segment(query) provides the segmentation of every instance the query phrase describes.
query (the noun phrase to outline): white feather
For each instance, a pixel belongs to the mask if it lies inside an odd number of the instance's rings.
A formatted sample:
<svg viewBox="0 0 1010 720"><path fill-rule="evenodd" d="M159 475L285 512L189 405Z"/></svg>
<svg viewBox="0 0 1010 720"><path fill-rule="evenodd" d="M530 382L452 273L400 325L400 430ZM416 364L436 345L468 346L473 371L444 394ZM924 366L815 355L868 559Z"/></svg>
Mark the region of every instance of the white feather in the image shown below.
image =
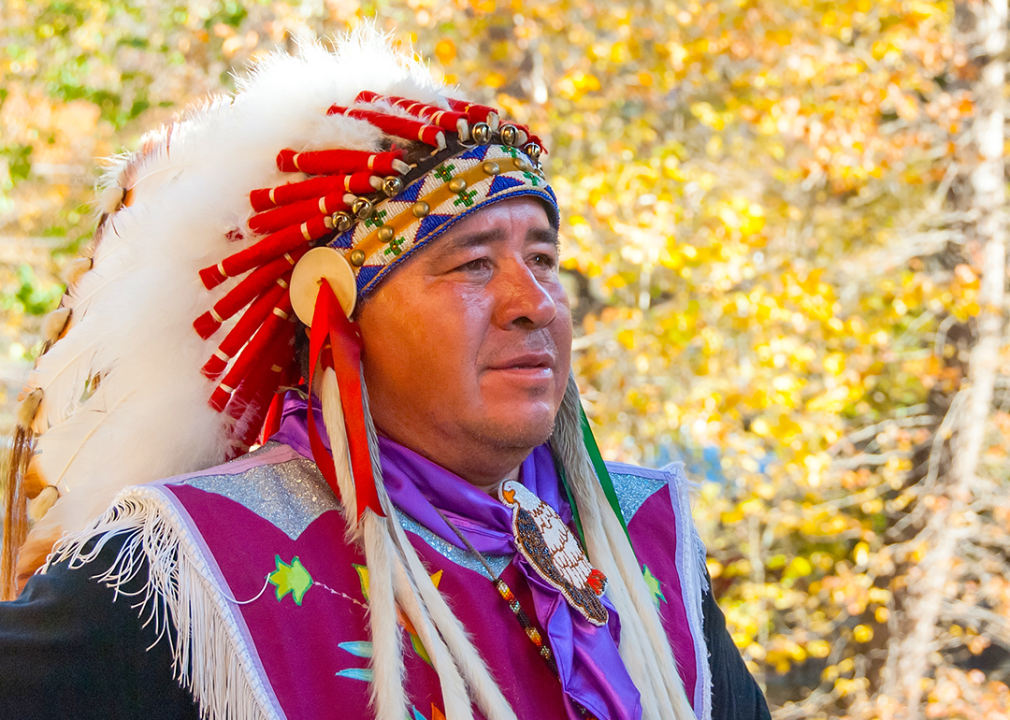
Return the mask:
<svg viewBox="0 0 1010 720"><path fill-rule="evenodd" d="M437 88L422 65L391 53L384 39L368 29L354 34L334 54L317 45L302 45L299 56L270 56L240 84L238 97L208 102L170 130L155 131L141 140L142 152L115 159L100 186L129 188L129 203L108 216L93 254L95 267L81 277L66 303L74 310L72 328L38 362L31 384L45 390L40 426L51 428L38 442L49 473L60 475L61 498L34 533L79 529L108 504L121 488L222 463L233 450L232 425L206 404L214 386L199 372L221 335L204 342L192 328L191 323L234 285L234 280L207 292L197 273L256 240L248 231L238 243L228 239L228 231L242 227L251 213L248 196L253 189L275 186L293 178L276 170L276 154L283 148L308 149L326 147L379 150L382 134L366 122L325 114L331 104L349 105L363 88L436 101ZM89 378L101 376L100 392L83 401Z"/></svg>
<svg viewBox="0 0 1010 720"><path fill-rule="evenodd" d="M371 664L373 669L373 679L370 685L371 703L375 710L376 720L400 720L407 715L407 698L403 682L404 670L402 651L402 635L397 619L394 580L393 555L395 551L383 520L370 509L365 511L362 520L365 556L369 574L369 620L373 649Z"/></svg>
<svg viewBox="0 0 1010 720"><path fill-rule="evenodd" d="M41 357L29 377L28 385L33 388L41 388L44 392L44 398L37 415L37 422L42 429L56 426L68 420L77 409L94 365L93 360L97 349L95 343L75 332L80 327L79 323L69 329L64 338L53 345L49 351Z"/></svg>
<svg viewBox="0 0 1010 720"><path fill-rule="evenodd" d="M335 371L331 368L325 368L320 391L323 416L324 422L330 443L331 453L334 460L334 468L348 529L348 538L352 540L360 536L358 529L358 515L354 480L350 463L349 449L339 387Z"/></svg>

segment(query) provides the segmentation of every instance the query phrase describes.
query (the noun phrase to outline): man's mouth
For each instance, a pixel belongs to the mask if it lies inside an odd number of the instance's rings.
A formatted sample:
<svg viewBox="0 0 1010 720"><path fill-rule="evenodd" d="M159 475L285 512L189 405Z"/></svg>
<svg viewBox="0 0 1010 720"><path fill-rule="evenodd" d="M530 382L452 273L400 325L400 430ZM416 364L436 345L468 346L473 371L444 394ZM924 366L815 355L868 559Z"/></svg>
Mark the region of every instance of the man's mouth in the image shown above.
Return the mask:
<svg viewBox="0 0 1010 720"><path fill-rule="evenodd" d="M526 371L530 372L541 371L548 371L552 370L554 363L554 359L552 355L548 353L527 353L500 361L492 365L490 369L501 371L515 371L519 372Z"/></svg>

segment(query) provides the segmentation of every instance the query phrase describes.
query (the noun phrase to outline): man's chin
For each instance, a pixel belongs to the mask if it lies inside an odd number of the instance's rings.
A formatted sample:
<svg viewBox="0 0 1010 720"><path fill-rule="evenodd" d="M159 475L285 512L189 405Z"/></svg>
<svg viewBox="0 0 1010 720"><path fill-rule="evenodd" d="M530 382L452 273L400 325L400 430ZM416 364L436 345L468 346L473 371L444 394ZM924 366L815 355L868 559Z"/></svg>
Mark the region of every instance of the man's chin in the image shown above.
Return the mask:
<svg viewBox="0 0 1010 720"><path fill-rule="evenodd" d="M555 413L542 412L492 419L485 419L478 431L484 441L494 447L512 451L526 449L530 451L546 442L553 433Z"/></svg>

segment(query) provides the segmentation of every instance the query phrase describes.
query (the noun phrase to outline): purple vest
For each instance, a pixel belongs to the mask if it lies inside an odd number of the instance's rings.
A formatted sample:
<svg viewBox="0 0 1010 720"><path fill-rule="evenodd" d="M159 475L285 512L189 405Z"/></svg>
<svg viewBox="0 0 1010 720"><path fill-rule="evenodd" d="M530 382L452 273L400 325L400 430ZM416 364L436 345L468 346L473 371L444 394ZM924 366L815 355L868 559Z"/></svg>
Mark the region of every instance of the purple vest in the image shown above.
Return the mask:
<svg viewBox="0 0 1010 720"><path fill-rule="evenodd" d="M182 663L181 675L212 718L225 717L221 703L245 705L251 711L237 716L310 720L326 709L339 708L341 717L369 718L370 641L367 618L367 575L363 554L343 540L345 526L339 506L314 463L289 445L272 442L257 451L219 467L146 485L131 492L171 527L189 569L169 609L184 608L192 619L181 624L213 623L213 629L186 633L194 645L211 643L222 648L197 651ZM678 466L662 472L613 463L610 469L638 559L643 565L695 714L702 720L711 717L711 681L702 627L701 598L704 581L704 551L691 520L687 483ZM402 526L436 585L472 637L476 647L520 720L570 716L558 679L542 660L475 557L441 538L405 513ZM416 634L403 618L406 684L413 720L442 720L443 707L438 679ZM531 589L511 555L492 555L487 558L533 617ZM207 680L207 675L226 671L200 664L228 665L229 680ZM242 699L225 685L245 687Z"/></svg>

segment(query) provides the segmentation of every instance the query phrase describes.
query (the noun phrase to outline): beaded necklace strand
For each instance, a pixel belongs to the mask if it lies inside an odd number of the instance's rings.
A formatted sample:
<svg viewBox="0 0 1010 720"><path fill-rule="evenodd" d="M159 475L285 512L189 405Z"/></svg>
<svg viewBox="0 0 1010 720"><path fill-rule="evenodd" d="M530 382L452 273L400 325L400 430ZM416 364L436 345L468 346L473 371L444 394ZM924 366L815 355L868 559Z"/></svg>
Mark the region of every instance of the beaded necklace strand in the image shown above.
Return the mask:
<svg viewBox="0 0 1010 720"><path fill-rule="evenodd" d="M538 650L538 654L543 658L554 675L560 681L560 676L554 655L548 643L523 609L511 589L493 569L481 552L477 550L461 531L446 516L440 509L435 508L437 513L482 565L492 583L500 595L506 602L521 626L526 635ZM597 720L581 703L571 700L581 716L587 720Z"/></svg>

